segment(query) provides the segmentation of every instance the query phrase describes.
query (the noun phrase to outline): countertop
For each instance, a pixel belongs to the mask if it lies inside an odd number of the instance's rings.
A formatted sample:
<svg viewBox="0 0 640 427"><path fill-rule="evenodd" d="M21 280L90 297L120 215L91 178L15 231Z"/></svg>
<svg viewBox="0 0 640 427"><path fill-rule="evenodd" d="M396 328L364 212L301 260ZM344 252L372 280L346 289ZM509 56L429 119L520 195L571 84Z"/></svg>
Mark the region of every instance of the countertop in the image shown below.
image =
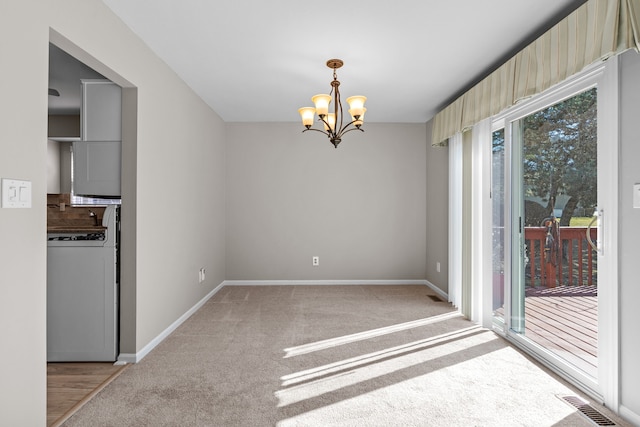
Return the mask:
<svg viewBox="0 0 640 427"><path fill-rule="evenodd" d="M97 226L75 225L48 225L47 228L47 232L50 233L66 234L75 233L97 233L104 232L108 228L104 226Z"/></svg>

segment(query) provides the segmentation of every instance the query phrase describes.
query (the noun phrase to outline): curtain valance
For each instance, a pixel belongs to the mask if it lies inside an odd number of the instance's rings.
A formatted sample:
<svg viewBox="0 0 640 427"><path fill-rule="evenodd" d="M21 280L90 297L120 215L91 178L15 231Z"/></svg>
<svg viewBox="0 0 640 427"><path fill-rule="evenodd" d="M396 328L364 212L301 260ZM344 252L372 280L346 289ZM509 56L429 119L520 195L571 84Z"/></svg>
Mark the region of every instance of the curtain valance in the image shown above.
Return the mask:
<svg viewBox="0 0 640 427"><path fill-rule="evenodd" d="M433 145L444 145L450 136L467 129L484 119L492 116L522 100L541 92L575 74L591 64L632 48L640 51L640 0L589 0L445 108L434 117L432 140Z"/></svg>

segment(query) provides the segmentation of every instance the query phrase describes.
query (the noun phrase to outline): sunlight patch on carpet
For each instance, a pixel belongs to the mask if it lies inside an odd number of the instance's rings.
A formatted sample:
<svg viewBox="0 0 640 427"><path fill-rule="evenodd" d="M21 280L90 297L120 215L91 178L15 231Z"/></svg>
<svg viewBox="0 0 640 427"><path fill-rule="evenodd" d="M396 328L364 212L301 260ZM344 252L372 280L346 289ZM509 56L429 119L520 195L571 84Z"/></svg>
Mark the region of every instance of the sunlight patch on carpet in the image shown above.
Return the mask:
<svg viewBox="0 0 640 427"><path fill-rule="evenodd" d="M436 359L445 360L452 354L462 352L496 339L495 335L488 333L483 333L479 326L473 326L468 328L372 353L321 366L281 377L283 388L274 394L278 400L278 407L282 407L336 392L362 383L375 381L383 377L389 377L400 371L406 371L419 365L425 365L425 373L437 368L428 364Z"/></svg>
<svg viewBox="0 0 640 427"><path fill-rule="evenodd" d="M320 341L284 349L285 353L284 358L288 358L323 350L351 343L398 332L420 327L431 324L444 321L455 318L461 318L462 316L458 311L451 312L426 318L375 329Z"/></svg>

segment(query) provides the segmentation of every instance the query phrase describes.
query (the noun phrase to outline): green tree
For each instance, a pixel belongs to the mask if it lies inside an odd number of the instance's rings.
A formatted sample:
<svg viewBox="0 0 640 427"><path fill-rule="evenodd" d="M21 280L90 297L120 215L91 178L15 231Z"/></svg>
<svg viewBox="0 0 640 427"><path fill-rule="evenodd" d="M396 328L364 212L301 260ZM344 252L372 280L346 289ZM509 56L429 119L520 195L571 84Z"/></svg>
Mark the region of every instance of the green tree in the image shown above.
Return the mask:
<svg viewBox="0 0 640 427"><path fill-rule="evenodd" d="M540 225L538 215L551 216L554 208L562 208L561 226L568 226L577 207L581 206L588 212L593 212L596 206L597 166L597 92L594 88L523 118L524 148L524 170L525 196L538 197L547 202L546 206L536 215L527 215L528 225ZM557 197L562 194L567 196L568 200L564 206L556 206Z"/></svg>

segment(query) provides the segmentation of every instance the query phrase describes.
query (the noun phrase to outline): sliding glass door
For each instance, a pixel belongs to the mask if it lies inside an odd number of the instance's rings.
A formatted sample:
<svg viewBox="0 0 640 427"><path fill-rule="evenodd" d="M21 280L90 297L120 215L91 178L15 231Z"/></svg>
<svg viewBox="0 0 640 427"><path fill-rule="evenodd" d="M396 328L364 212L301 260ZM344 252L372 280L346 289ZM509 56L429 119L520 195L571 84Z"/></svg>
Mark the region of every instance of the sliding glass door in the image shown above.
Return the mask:
<svg viewBox="0 0 640 427"><path fill-rule="evenodd" d="M603 393L599 380L603 378L603 353L607 365L615 359L615 350L610 350L612 325L605 320L605 347L600 341L603 329L601 301L608 301L605 312L609 310L615 297L615 251L604 252L604 240L615 239L615 229L610 222L612 218L604 215L605 208L615 206L609 193L617 184L613 183L617 140L602 136L613 134L611 121L605 120L606 133L601 130L599 120L607 114L602 111L600 82L604 73L595 73L544 96L526 103L494 120L491 139L492 305L495 326L509 338L598 393ZM602 232L610 227L608 234Z"/></svg>

